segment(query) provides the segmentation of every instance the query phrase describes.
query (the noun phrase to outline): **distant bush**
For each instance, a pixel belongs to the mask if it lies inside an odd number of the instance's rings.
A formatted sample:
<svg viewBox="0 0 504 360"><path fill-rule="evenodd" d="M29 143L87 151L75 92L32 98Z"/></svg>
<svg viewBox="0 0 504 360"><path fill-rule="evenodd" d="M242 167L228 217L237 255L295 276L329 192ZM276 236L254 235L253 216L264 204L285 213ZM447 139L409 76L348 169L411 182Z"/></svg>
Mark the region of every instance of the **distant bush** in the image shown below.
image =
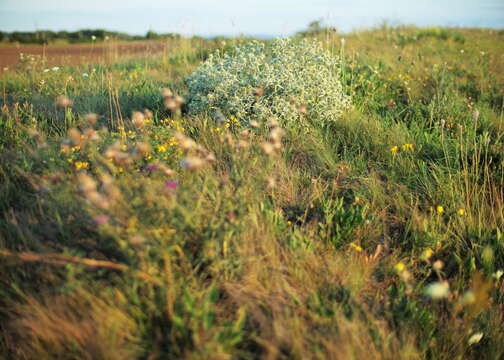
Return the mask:
<svg viewBox="0 0 504 360"><path fill-rule="evenodd" d="M308 28L302 31L296 33L297 36L302 37L314 37L323 34L333 33L333 34L337 33L337 29L335 27L331 27L325 26L323 25L321 20L316 20L311 22L308 26Z"/></svg>
<svg viewBox="0 0 504 360"><path fill-rule="evenodd" d="M461 44L465 43L465 37L460 33L453 30L447 28L433 27L428 27L426 28L422 28L417 30L413 33L403 30L410 30L407 28L398 28L396 34L396 41L400 46L404 46L408 44L414 43L423 39L427 38L445 41L450 40L450 39L456 42Z"/></svg>
<svg viewBox="0 0 504 360"><path fill-rule="evenodd" d="M415 38L419 39L431 37L429 38L435 38L441 40L447 40L451 38L456 42L461 43L465 43L465 37L461 34L457 32L453 31L449 29L436 27L429 27L431 28L420 29L417 33Z"/></svg>
<svg viewBox="0 0 504 360"><path fill-rule="evenodd" d="M233 51L223 54L219 52L210 56L204 64L187 79L189 91L189 112L193 114L210 113L214 112L221 113L225 116L235 116L241 121L262 120L274 117L285 123L293 122L305 115L310 119L321 122L330 122L338 118L344 110L350 107L350 99L344 92L340 79L340 65L338 57L334 56L323 50L320 43L314 40L297 41L290 39L279 39L266 44L254 41L235 47Z"/></svg>

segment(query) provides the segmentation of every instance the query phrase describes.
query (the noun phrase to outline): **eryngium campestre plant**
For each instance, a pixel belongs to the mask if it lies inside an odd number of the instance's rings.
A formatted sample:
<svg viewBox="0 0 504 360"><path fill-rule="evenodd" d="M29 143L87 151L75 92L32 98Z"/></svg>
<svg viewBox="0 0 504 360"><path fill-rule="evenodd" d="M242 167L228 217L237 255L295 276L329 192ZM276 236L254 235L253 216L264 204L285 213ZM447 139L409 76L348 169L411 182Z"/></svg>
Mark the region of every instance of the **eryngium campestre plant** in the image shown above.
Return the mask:
<svg viewBox="0 0 504 360"><path fill-rule="evenodd" d="M243 124L253 120L264 120L274 116L286 125L306 117L311 120L324 123L334 121L350 106L350 98L344 93L340 78L340 63L338 57L325 51L317 40L278 39L266 44L256 41L249 42L236 47L229 53L214 53L186 80L189 88L189 113L194 114L221 114L225 116L236 116Z"/></svg>

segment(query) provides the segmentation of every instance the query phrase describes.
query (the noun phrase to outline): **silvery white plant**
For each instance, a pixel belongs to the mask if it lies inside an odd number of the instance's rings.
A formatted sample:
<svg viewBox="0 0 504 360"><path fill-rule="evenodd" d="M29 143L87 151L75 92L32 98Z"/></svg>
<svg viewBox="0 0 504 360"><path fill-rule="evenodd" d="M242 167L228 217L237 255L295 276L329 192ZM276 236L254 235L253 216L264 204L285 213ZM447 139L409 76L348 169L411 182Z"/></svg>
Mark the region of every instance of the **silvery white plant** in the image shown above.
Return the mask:
<svg viewBox="0 0 504 360"><path fill-rule="evenodd" d="M214 114L237 117L243 124L253 120L266 120L272 117L276 118L286 125L294 121L298 121L305 116L313 121L330 122L338 118L344 110L350 107L350 98L344 92L340 79L340 63L338 57L325 51L317 40L278 39L266 44L256 41L249 42L235 47L231 52L223 54L219 52L212 55L186 80L189 88L189 113L194 114ZM259 96L257 89L261 89Z"/></svg>

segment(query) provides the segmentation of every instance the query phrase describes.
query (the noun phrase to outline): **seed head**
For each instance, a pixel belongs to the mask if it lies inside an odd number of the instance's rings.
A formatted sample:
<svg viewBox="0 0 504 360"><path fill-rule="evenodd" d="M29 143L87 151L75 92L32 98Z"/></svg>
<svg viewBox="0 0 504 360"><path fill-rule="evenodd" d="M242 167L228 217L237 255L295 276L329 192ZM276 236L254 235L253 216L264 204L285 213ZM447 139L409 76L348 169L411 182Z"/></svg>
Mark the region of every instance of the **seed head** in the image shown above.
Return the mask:
<svg viewBox="0 0 504 360"><path fill-rule="evenodd" d="M73 106L73 102L65 95L58 95L60 96L56 97L56 104L57 106L65 108Z"/></svg>
<svg viewBox="0 0 504 360"><path fill-rule="evenodd" d="M269 142L262 142L260 146L264 153L270 156L271 155L275 152L275 148L273 144Z"/></svg>
<svg viewBox="0 0 504 360"><path fill-rule="evenodd" d="M212 162L216 161L216 159L215 155L211 152L209 152L204 159L204 160L208 162Z"/></svg>
<svg viewBox="0 0 504 360"><path fill-rule="evenodd" d="M240 134L242 136L246 138L250 137L251 134L249 130L247 129L243 130Z"/></svg>
<svg viewBox="0 0 504 360"><path fill-rule="evenodd" d="M94 113L89 113L85 115L84 114L84 119L90 127L95 125L97 121L98 115Z"/></svg>
<svg viewBox="0 0 504 360"><path fill-rule="evenodd" d="M274 128L275 127L279 126L279 124L278 119L277 119L273 117L272 117L268 119L268 125Z"/></svg>
<svg viewBox="0 0 504 360"><path fill-rule="evenodd" d="M185 99L182 97L178 95L176 96L175 96L174 100L177 106L179 107L185 103Z"/></svg>
<svg viewBox="0 0 504 360"><path fill-rule="evenodd" d="M168 177L171 177L175 175L175 171L169 168L163 167L162 172L163 170L164 175Z"/></svg>
<svg viewBox="0 0 504 360"><path fill-rule="evenodd" d="M144 142L139 142L141 143L137 143L136 150L137 157L142 157L149 153L151 149L149 144Z"/></svg>
<svg viewBox="0 0 504 360"><path fill-rule="evenodd" d="M199 169L204 166L204 162L201 158L194 156L187 156L181 163L181 167L191 171L194 171Z"/></svg>
<svg viewBox="0 0 504 360"><path fill-rule="evenodd" d="M164 104L167 109L171 111L175 111L178 108L176 103L174 99L172 98L165 98L164 100Z"/></svg>
<svg viewBox="0 0 504 360"><path fill-rule="evenodd" d="M439 271L443 268L444 264L441 260L438 260L434 262L432 266L433 266L434 270Z"/></svg>
<svg viewBox="0 0 504 360"><path fill-rule="evenodd" d="M145 119L149 120L153 119L153 115L152 111L151 111L148 109L144 109L144 113Z"/></svg>
<svg viewBox="0 0 504 360"><path fill-rule="evenodd" d="M68 131L68 135L69 137L72 141L74 145L80 145L82 141L82 135L80 131L76 128L70 128Z"/></svg>
<svg viewBox="0 0 504 360"><path fill-rule="evenodd" d="M136 111L132 113L132 122L137 129L141 129L145 124L145 117L143 113Z"/></svg>
<svg viewBox="0 0 504 360"><path fill-rule="evenodd" d="M306 115L307 113L307 106L305 105L300 105L297 107L297 111L302 115Z"/></svg>
<svg viewBox="0 0 504 360"><path fill-rule="evenodd" d="M173 95L172 91L168 88L163 88L162 90L162 94L163 98L173 97Z"/></svg>
<svg viewBox="0 0 504 360"><path fill-rule="evenodd" d="M83 135L88 139L91 141L96 142L100 140L100 136L99 135L95 130L91 128L88 128L84 130Z"/></svg>
<svg viewBox="0 0 504 360"><path fill-rule="evenodd" d="M249 147L250 143L244 140L239 140L236 144L236 148L239 150L243 150Z"/></svg>
<svg viewBox="0 0 504 360"><path fill-rule="evenodd" d="M266 180L267 189L271 190L272 189L276 186L276 182L275 178L271 177L268 177Z"/></svg>
<svg viewBox="0 0 504 360"><path fill-rule="evenodd" d="M181 149L182 149L187 152L188 151L192 149L196 148L197 145L195 141L180 132L176 132L174 136Z"/></svg>
<svg viewBox="0 0 504 360"><path fill-rule="evenodd" d="M259 122L255 120L251 120L250 122L250 126L254 127L255 128L259 128L260 126Z"/></svg>
<svg viewBox="0 0 504 360"><path fill-rule="evenodd" d="M479 118L480 114L479 110L477 109L475 109L472 114L472 118L474 122L477 122Z"/></svg>
<svg viewBox="0 0 504 360"><path fill-rule="evenodd" d="M254 96L259 97L263 96L264 94L264 88L256 88L254 91Z"/></svg>
<svg viewBox="0 0 504 360"><path fill-rule="evenodd" d="M280 142L282 138L285 134L285 131L282 129L278 127L274 127L276 128L273 128L269 135L269 140L274 143Z"/></svg>
<svg viewBox="0 0 504 360"><path fill-rule="evenodd" d="M84 172L82 172L78 174L79 187L81 191L85 194L90 194L88 193L96 192L96 187L97 185L95 181L92 177L88 175Z"/></svg>

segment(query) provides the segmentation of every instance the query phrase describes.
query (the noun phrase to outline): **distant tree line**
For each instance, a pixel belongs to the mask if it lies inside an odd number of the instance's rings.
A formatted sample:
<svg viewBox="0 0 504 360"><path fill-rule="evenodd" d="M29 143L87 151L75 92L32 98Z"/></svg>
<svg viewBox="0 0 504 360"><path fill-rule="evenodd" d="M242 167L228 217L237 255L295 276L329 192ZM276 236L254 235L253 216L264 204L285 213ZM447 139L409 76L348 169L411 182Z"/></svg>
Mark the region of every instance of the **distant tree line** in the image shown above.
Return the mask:
<svg viewBox="0 0 504 360"><path fill-rule="evenodd" d="M297 32L296 35L302 37L313 37L326 33L336 33L337 31L338 30L334 27L324 26L322 20L316 20L311 22L305 30Z"/></svg>
<svg viewBox="0 0 504 360"><path fill-rule="evenodd" d="M124 33L97 29L95 30L89 29L74 31L57 31L43 30L32 32L21 32L17 31L13 32L6 32L0 31L0 42L18 43L45 44L53 43L57 41L65 41L72 43L101 42L114 39L115 40L155 40L168 38L172 39L182 37L179 34L169 33L160 34L153 31L148 31L145 36L137 35L132 35Z"/></svg>

